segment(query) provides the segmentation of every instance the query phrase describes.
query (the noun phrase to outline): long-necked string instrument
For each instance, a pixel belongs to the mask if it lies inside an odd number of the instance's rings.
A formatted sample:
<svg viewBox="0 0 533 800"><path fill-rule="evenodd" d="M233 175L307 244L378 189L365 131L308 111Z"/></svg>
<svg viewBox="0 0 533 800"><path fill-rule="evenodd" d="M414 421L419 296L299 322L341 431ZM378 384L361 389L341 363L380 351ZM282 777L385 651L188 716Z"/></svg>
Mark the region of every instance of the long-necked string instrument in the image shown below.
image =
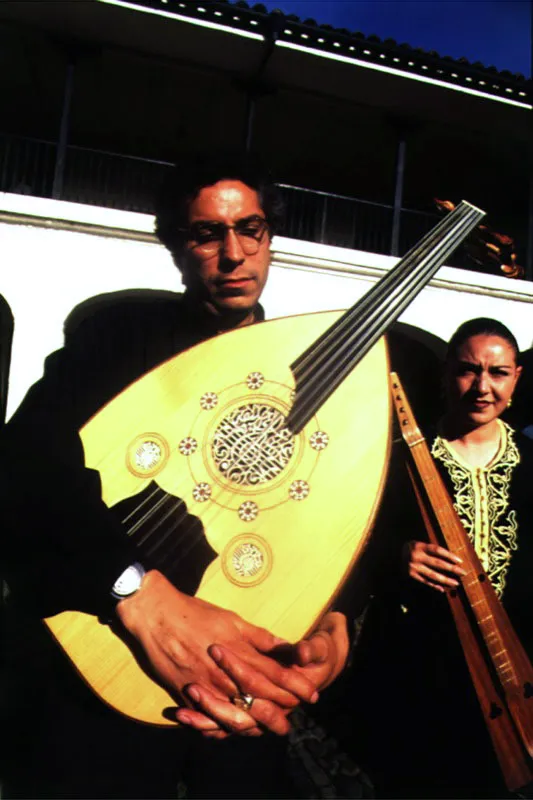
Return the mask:
<svg viewBox="0 0 533 800"><path fill-rule="evenodd" d="M179 589L233 611L293 642L305 635L328 608L366 544L385 480L390 438L390 401L387 354L383 334L484 215L482 211L463 202L416 246L349 311L312 314L253 325L224 334L184 352L146 374L101 410L81 431L87 466L100 472L104 500L118 516L139 551L139 560L158 567ZM45 621L87 682L110 705L137 720L167 725L161 711L177 701L148 676L121 637L90 615L66 611Z"/></svg>
<svg viewBox="0 0 533 800"><path fill-rule="evenodd" d="M412 459L407 468L431 543L442 544L462 559L462 566L466 571L459 589L447 592L447 597L480 706L507 786L513 792L528 785L533 779L533 668L490 581L485 573L451 500L415 418L397 374L391 372L391 391L402 435L409 448Z"/></svg>

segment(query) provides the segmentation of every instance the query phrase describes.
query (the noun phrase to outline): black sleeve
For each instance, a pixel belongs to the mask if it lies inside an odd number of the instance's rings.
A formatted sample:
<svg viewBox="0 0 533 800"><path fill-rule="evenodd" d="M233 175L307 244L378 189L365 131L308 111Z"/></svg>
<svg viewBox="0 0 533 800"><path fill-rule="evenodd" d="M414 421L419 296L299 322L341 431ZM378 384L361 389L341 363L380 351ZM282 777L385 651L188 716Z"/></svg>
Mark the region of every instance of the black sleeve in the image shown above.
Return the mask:
<svg viewBox="0 0 533 800"><path fill-rule="evenodd" d="M120 374L120 364L132 364L131 352L118 360L111 347L98 347L99 333L92 323L66 347L47 358L43 378L31 388L16 414L3 430L0 443L2 478L0 482L0 556L3 574L7 581L13 600L40 616L48 616L66 609L75 609L97 614L107 614L110 600L110 587L125 567L135 558L127 538L101 499L100 477L97 472L85 468L83 449L78 430L110 397L135 377L130 365L130 375ZM104 395L98 386L108 386Z"/></svg>

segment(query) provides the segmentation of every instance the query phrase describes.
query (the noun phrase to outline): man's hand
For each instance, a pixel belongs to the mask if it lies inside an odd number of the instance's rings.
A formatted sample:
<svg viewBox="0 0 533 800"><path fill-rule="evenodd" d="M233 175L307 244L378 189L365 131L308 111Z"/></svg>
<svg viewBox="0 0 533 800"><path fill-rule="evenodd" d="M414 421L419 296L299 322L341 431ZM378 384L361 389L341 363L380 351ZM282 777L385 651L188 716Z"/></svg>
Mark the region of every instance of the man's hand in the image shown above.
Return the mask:
<svg viewBox="0 0 533 800"><path fill-rule="evenodd" d="M407 563L407 570L410 577L435 589L440 592L459 587L459 581L452 576L456 575L460 578L466 575L466 571L459 566L462 562L461 558L444 548L437 545L419 541L412 541L405 545L404 555Z"/></svg>
<svg viewBox="0 0 533 800"><path fill-rule="evenodd" d="M249 735L259 735L265 727L277 733L287 733L286 713L301 701L314 702L317 698L314 681L306 673L306 668L298 669L284 666L265 654L285 643L266 630L246 622L236 614L180 592L160 573L154 570L145 575L140 591L117 604L117 614L128 631L140 642L154 669L165 684L192 702L200 709L207 707L214 720L209 720L209 730L195 723L197 712L193 709L179 710L177 716L180 721L200 728L210 735L224 736L228 731ZM227 673L216 661L217 650L211 658L207 649L215 643L238 660L240 666L235 676ZM261 698L252 716L231 703L231 698L249 690L248 686L253 687L255 697Z"/></svg>
<svg viewBox="0 0 533 800"><path fill-rule="evenodd" d="M310 638L302 641L295 645L296 661L302 671L315 685L318 690L325 688L333 682L345 666L350 646L346 618L344 614L337 612L329 612L323 618Z"/></svg>
<svg viewBox="0 0 533 800"><path fill-rule="evenodd" d="M239 711L237 724L234 706L226 700L222 702L210 692L197 685L189 687L189 693L193 692L196 707L194 711L187 709L178 712L178 720L201 731L207 736L222 738L227 735L228 729L248 735L258 736L266 728L280 735L288 733L290 726L287 716L294 706L283 709L275 708L262 694L261 676L230 648L215 644L209 648L210 655L239 688L241 693L250 695L254 700L248 712ZM278 658L285 666L278 662L278 679L288 671L305 676L318 690L327 686L335 679L345 665L349 650L349 640L345 615L337 612L329 612L322 620L316 630L309 638L294 645L282 644L271 650L272 659ZM315 691L310 699L314 703L319 697Z"/></svg>

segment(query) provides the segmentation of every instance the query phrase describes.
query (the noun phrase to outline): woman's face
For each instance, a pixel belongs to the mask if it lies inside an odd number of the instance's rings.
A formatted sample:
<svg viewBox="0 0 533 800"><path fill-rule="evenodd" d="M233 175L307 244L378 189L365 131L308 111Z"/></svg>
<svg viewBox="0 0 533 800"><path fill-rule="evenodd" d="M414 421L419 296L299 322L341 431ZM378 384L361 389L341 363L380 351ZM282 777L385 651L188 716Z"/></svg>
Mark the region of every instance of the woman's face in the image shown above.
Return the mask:
<svg viewBox="0 0 533 800"><path fill-rule="evenodd" d="M454 357L448 364L445 377L449 412L457 419L475 428L491 422L502 414L513 394L521 369L516 363L515 353L509 342L497 335L479 334L468 339L460 346Z"/></svg>

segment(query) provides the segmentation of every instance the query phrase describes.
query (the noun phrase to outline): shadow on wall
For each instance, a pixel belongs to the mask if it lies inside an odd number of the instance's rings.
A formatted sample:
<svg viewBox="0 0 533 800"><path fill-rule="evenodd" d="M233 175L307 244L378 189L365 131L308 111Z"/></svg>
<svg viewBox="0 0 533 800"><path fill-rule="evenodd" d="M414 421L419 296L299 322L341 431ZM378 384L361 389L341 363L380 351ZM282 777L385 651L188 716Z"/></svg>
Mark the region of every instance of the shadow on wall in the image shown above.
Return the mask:
<svg viewBox="0 0 533 800"><path fill-rule="evenodd" d="M129 302L136 304L146 302L147 306L157 300L175 300L179 293L165 290L137 289L127 289L120 291L105 293L89 298L78 305L70 312L65 321L63 328L65 340L68 340L85 321L101 311L119 304L123 306Z"/></svg>
<svg viewBox="0 0 533 800"><path fill-rule="evenodd" d="M523 370L515 391L511 408L506 412L505 417L514 428L521 430L528 428L525 432L533 439L533 347L520 353L520 360Z"/></svg>
<svg viewBox="0 0 533 800"><path fill-rule="evenodd" d="M7 404L7 396L8 392L12 342L14 327L14 321L12 312L8 303L2 295L0 295L0 427L4 424L5 420Z"/></svg>
<svg viewBox="0 0 533 800"><path fill-rule="evenodd" d="M444 411L444 399L442 389L442 371L447 345L441 338L420 328L404 323L395 323L388 338L391 369L398 373L419 426L423 432L433 428Z"/></svg>

